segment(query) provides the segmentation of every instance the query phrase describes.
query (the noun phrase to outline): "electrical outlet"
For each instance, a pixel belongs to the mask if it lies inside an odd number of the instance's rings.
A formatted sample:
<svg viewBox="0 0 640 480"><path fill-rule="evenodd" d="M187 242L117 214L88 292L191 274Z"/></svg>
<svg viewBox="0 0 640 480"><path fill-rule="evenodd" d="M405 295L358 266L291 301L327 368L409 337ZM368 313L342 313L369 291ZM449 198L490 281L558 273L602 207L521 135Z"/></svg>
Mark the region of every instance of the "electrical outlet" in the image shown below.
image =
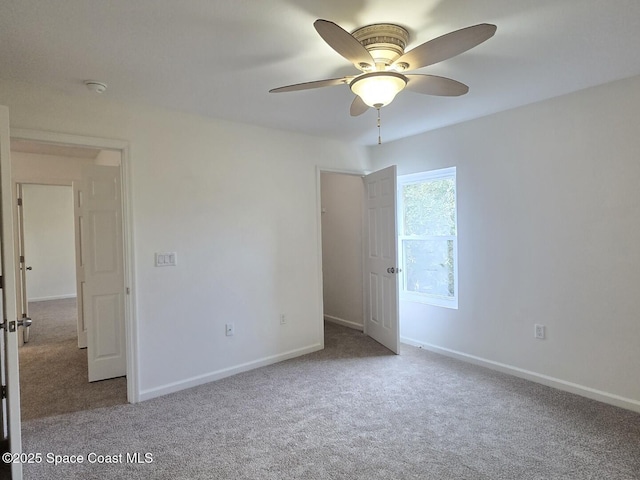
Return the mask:
<svg viewBox="0 0 640 480"><path fill-rule="evenodd" d="M540 339L545 339L545 325L535 324L534 327L534 334L535 338Z"/></svg>
<svg viewBox="0 0 640 480"><path fill-rule="evenodd" d="M280 324L283 325L287 323L286 317L284 313L280 315Z"/></svg>
<svg viewBox="0 0 640 480"><path fill-rule="evenodd" d="M226 325L226 336L233 336L234 334L234 325L233 323L229 323L227 324Z"/></svg>

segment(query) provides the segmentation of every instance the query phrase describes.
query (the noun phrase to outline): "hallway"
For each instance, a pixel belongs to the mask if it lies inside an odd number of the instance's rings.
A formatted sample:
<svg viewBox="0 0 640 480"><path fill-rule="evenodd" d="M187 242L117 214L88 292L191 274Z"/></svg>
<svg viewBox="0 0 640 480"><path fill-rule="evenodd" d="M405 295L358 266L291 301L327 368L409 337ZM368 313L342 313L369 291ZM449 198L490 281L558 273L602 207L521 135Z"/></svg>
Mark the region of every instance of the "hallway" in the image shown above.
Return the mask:
<svg viewBox="0 0 640 480"><path fill-rule="evenodd" d="M77 348L76 317L76 299L72 298L29 303L29 310L33 323L31 327L29 343L20 348L19 358L20 364L21 417L23 421L31 419L127 403L126 377L90 383L87 376L87 350Z"/></svg>

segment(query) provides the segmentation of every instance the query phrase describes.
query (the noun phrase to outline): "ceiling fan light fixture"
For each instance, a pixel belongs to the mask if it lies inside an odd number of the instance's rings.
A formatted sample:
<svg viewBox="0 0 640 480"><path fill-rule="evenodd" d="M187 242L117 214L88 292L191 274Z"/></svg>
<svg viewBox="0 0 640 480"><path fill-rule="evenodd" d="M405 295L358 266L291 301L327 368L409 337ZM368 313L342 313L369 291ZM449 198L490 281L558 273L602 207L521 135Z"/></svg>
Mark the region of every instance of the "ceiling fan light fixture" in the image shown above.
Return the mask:
<svg viewBox="0 0 640 480"><path fill-rule="evenodd" d="M407 79L404 75L394 72L388 71L386 72L380 72L366 73L355 78L350 84L351 91L359 96L366 105L375 108L380 108L391 103L397 94L404 89L407 83Z"/></svg>

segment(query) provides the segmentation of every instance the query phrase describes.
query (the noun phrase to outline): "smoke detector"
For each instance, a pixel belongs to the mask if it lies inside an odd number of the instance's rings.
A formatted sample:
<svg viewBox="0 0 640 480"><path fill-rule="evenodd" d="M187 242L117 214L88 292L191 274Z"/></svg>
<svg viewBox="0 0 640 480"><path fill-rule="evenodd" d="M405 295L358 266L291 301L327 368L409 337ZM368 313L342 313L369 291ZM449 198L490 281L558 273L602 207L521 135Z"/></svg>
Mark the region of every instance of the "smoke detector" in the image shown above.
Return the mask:
<svg viewBox="0 0 640 480"><path fill-rule="evenodd" d="M105 92L108 86L104 83L92 80L86 80L84 83L86 87L90 90L95 93L101 94Z"/></svg>

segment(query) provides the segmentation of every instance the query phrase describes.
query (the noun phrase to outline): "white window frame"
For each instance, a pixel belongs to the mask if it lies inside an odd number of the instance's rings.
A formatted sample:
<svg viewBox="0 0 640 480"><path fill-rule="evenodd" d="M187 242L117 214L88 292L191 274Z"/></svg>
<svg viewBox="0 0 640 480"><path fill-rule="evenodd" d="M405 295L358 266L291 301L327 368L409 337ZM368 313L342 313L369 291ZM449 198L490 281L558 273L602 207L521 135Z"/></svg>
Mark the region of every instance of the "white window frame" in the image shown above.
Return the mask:
<svg viewBox="0 0 640 480"><path fill-rule="evenodd" d="M399 176L397 178L397 195L398 247L398 263L401 267L400 284L400 299L408 301L455 309L458 308L459 287L458 280L458 249L457 234L458 230L457 223L457 185L456 166L447 168L411 174ZM410 235L404 235L404 219L403 186L450 177L454 178L454 187L456 230L456 235L444 236ZM454 297L450 297L414 292L406 290L407 278L407 272L404 259L404 240L430 240L432 239L453 240Z"/></svg>

